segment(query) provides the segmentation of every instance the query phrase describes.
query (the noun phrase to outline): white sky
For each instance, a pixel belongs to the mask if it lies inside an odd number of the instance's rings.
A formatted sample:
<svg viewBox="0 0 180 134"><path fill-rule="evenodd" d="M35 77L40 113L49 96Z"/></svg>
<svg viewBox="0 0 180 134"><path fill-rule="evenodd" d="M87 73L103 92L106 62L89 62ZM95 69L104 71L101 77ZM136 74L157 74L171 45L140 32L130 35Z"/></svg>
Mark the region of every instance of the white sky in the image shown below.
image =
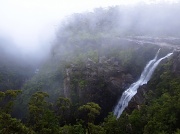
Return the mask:
<svg viewBox="0 0 180 134"><path fill-rule="evenodd" d="M135 4L141 2L147 2L145 3L154 2L168 2L166 1L170 2L179 1L177 0L0 0L0 35L3 34L10 36L13 40L19 47L26 48L27 50L31 50L38 46L42 37L46 42L45 37L48 40L52 37L57 25L60 20L66 16L76 12L81 12L91 10L94 8L99 7L105 7L114 5L127 4Z"/></svg>

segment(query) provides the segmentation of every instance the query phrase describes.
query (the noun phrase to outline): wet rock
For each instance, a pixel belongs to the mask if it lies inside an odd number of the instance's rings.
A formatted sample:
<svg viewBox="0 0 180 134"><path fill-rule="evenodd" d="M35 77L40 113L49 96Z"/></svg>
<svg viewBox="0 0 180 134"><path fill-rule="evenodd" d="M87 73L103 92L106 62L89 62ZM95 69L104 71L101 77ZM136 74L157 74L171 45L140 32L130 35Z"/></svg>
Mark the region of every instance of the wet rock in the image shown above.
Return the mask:
<svg viewBox="0 0 180 134"><path fill-rule="evenodd" d="M126 111L130 112L135 109L139 109L140 107L140 105L144 104L145 100L145 96L148 91L148 89L147 85L141 85L143 86L139 87L139 89L138 89L136 94L131 100L129 103L128 108L127 106Z"/></svg>
<svg viewBox="0 0 180 134"><path fill-rule="evenodd" d="M173 65L172 70L174 74L180 76L180 49L178 52L178 50L174 52L173 57Z"/></svg>
<svg viewBox="0 0 180 134"><path fill-rule="evenodd" d="M70 98L70 75L72 71L70 68L66 68L65 73L66 73L66 77L64 79L64 95L66 98Z"/></svg>

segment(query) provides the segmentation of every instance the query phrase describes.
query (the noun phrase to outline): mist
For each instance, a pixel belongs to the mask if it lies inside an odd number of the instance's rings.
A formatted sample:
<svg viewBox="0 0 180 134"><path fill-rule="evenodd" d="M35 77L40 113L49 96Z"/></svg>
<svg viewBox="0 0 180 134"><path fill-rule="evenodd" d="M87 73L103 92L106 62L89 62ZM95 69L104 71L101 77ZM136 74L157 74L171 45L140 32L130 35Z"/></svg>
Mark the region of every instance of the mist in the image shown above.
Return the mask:
<svg viewBox="0 0 180 134"><path fill-rule="evenodd" d="M72 1L69 0L65 2L59 1L58 0L50 1L49 0L45 1L41 0L35 1L26 0L28 1L20 0L14 0L16 1L9 0L1 1L0 8L0 35L4 35L2 37L10 40L15 47L14 51L17 51L27 57L32 57L36 59L41 59L45 57L49 51L51 44L52 43L56 33L57 27L61 21L63 19L67 16L75 12L82 12L88 10L92 10L92 8L100 6L106 6L110 5L114 3L106 2L102 4L98 3L94 1L85 2L79 1L72 4ZM117 3L117 1L114 2Z"/></svg>
<svg viewBox="0 0 180 134"><path fill-rule="evenodd" d="M68 43L73 38L80 43L88 44L88 42L83 42L83 40L78 40L84 36L95 36L96 39L102 36L102 42L106 42L110 38L117 38L115 37L124 38L139 37L144 38L142 37L150 38L157 41L158 40L164 42L161 40L167 40L173 37L179 39L180 34L179 30L180 24L179 16L180 12L180 3L170 3L161 1L160 3L153 3L149 4L145 3L140 3L133 5L124 5L114 6L106 8L96 8L89 12L79 13L73 14L67 18L65 20L59 27L56 33L56 43L53 43L58 45L62 44L62 46L66 47L64 44ZM69 50L73 49L73 45L67 49ZM62 49L62 47L59 48ZM58 51L60 50L55 50Z"/></svg>
<svg viewBox="0 0 180 134"><path fill-rule="evenodd" d="M48 0L0 0L0 133L94 133L174 133L179 132L179 107L176 98L180 98L180 56L180 0L174 0L76 0L72 1ZM116 120L114 115L110 114L116 106L118 103L116 112L118 116L125 110L125 114ZM119 102L121 96L129 100L123 99ZM131 104L124 109L128 103ZM160 131L156 131L159 127Z"/></svg>
<svg viewBox="0 0 180 134"><path fill-rule="evenodd" d="M63 28L70 24L74 25L74 27L78 27L80 31L88 27L78 26L85 18L89 20L88 31L95 32L99 27L98 23L102 22L102 21L107 19L110 23L106 29L101 29L101 32L107 32L110 30L116 31L116 36L135 36L156 36L160 37L169 36L180 36L180 32L177 30L180 24L179 18L180 4L176 1L158 1L141 1L143 0L125 1L101 1L98 3L95 1L82 2L78 1L76 4L72 4L72 1L68 1L63 3L56 1L26 1L19 0L15 1L8 0L6 1L2 1L0 5L0 31L1 51L3 51L10 57L16 58L20 62L38 63L44 60L49 56L53 46L56 44L61 44L65 38L71 37L67 30ZM114 12L113 16L104 15L102 13L114 6L119 6L116 10L111 12Z"/></svg>

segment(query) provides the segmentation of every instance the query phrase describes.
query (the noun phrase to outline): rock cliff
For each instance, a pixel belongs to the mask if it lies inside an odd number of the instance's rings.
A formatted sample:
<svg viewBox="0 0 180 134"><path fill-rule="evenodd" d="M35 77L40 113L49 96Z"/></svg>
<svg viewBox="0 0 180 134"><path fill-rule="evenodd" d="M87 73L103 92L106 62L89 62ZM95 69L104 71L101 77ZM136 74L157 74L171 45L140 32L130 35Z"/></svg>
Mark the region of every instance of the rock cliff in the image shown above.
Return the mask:
<svg viewBox="0 0 180 134"><path fill-rule="evenodd" d="M124 90L126 88L134 81L134 77L130 74L125 71L117 58L114 57L108 58L104 56L100 57L98 62L95 62L89 58L88 59L83 65L77 65L71 64L70 67L65 70L66 74L64 80L64 93L65 97L70 98L72 102L77 103L85 103L90 102L92 101L97 103L101 106L102 110L109 112L113 109L113 107L117 100Z"/></svg>

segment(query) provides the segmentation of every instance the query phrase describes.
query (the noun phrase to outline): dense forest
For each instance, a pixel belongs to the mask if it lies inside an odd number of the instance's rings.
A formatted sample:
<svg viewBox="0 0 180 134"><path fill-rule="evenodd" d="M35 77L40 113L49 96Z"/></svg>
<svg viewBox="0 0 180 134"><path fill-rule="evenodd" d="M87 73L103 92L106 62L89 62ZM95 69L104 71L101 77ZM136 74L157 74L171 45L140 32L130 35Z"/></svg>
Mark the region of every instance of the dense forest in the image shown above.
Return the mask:
<svg viewBox="0 0 180 134"><path fill-rule="evenodd" d="M98 8L91 12L73 14L64 20L60 25L56 34L56 38L53 42L49 56L43 62L37 63L37 60L34 64L32 59L23 59L20 52L11 53L13 43L4 38L0 38L0 133L5 134L98 134L180 134L180 53L179 49L180 37L180 20L178 19L180 11L180 4L164 5L155 5L141 5L129 8L122 6L118 6L106 8ZM162 61L159 65L148 83L140 87L137 93L119 118L113 115L113 110L123 92L134 82L139 78L144 67L155 55L159 48L161 48L158 58L165 56L168 52L173 52L172 56ZM168 22L168 25L163 22Z"/></svg>

